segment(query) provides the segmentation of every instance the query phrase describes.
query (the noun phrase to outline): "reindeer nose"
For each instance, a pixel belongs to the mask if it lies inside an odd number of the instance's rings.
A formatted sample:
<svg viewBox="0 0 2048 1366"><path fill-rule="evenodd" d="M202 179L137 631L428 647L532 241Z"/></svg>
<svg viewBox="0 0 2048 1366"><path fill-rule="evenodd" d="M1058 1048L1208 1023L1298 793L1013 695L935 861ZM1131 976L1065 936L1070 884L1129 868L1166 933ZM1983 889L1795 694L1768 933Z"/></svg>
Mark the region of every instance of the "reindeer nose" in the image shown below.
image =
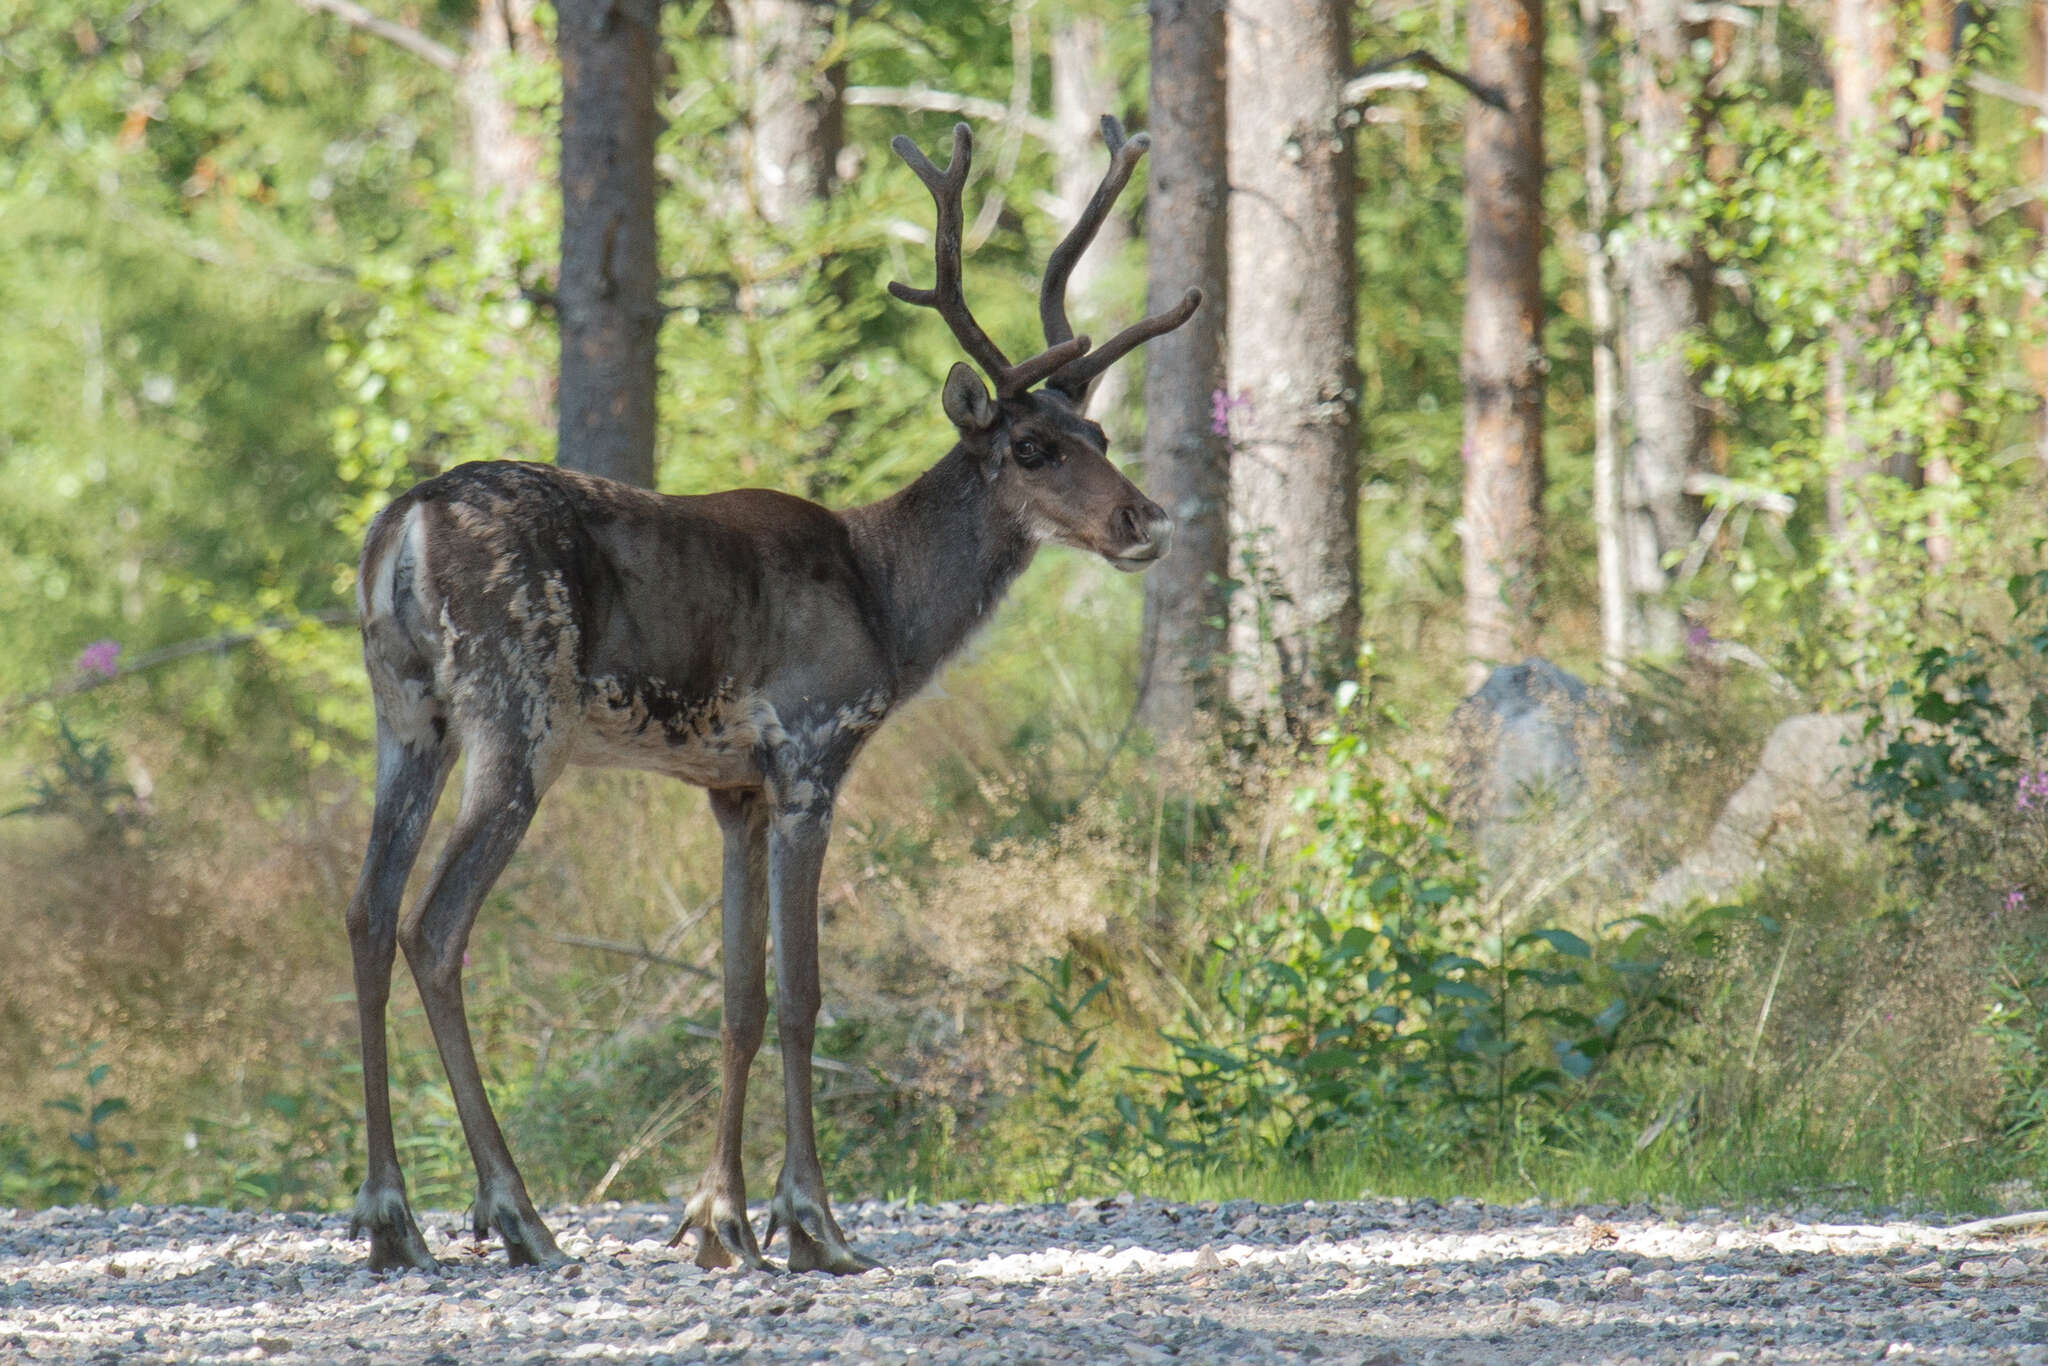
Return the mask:
<svg viewBox="0 0 2048 1366"><path fill-rule="evenodd" d="M1116 558L1138 566L1149 563L1166 553L1171 540L1174 525L1170 516L1148 499L1119 507L1114 519L1114 525L1123 546Z"/></svg>
<svg viewBox="0 0 2048 1366"><path fill-rule="evenodd" d="M1118 509L1115 519L1117 533L1126 547L1133 549L1149 539L1144 533L1139 510L1135 505L1127 504Z"/></svg>

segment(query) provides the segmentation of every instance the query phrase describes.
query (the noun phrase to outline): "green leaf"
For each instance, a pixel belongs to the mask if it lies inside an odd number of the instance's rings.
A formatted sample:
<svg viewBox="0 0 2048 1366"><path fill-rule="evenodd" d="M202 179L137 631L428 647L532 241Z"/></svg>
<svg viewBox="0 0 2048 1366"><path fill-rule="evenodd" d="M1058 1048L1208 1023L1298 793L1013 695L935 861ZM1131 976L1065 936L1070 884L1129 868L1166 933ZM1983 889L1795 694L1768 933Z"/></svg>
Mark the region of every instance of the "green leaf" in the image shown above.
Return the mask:
<svg viewBox="0 0 2048 1366"><path fill-rule="evenodd" d="M1578 1080L1584 1080L1594 1070L1594 1061L1575 1046L1561 1046L1558 1050L1559 1065L1568 1074Z"/></svg>
<svg viewBox="0 0 2048 1366"><path fill-rule="evenodd" d="M1584 939L1569 931L1552 927L1530 931L1516 940L1514 945L1518 948L1531 942L1540 941L1547 943L1556 952L1577 958L1590 959L1592 955L1590 947Z"/></svg>

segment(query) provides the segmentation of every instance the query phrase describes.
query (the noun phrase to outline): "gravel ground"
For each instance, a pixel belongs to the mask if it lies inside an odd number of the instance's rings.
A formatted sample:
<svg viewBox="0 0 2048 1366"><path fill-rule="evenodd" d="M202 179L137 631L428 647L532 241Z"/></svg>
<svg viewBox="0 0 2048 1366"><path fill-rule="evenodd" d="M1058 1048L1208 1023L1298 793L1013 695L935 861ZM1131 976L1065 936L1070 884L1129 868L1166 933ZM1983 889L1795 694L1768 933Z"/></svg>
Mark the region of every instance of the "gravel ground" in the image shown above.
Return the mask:
<svg viewBox="0 0 2048 1366"><path fill-rule="evenodd" d="M1475 1201L1180 1205L1128 1198L1064 1206L846 1204L839 1217L856 1244L894 1268L846 1280L703 1271L664 1243L677 1215L666 1207L631 1205L550 1211L551 1225L579 1265L551 1275L508 1268L499 1249L471 1245L456 1214L422 1220L446 1275L371 1275L342 1215L289 1215L182 1209L0 1211L0 1362L414 1362L437 1366L571 1362L1330 1362L1362 1364L1504 1362L2015 1362L2048 1366L2048 1244L2033 1236L1972 1239L1927 1221L1778 1214L1483 1206Z"/></svg>

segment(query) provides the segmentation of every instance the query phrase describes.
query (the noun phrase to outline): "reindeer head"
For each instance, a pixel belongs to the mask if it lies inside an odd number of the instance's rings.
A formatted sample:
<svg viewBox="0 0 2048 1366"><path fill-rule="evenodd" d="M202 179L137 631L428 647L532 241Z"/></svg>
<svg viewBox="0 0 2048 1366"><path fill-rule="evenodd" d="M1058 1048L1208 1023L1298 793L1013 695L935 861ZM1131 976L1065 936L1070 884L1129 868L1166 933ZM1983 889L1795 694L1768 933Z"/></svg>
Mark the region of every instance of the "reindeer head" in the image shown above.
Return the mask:
<svg viewBox="0 0 2048 1366"><path fill-rule="evenodd" d="M1081 218L1049 257L1040 290L1040 312L1048 349L1013 366L967 310L961 286L962 195L971 161L971 133L965 123L955 125L950 163L942 172L905 136L891 144L929 189L937 206L935 287L921 290L893 281L888 288L899 299L938 310L962 346L994 385L993 397L970 365L955 363L942 390L944 410L1002 502L1034 537L1097 552L1120 570L1139 571L1167 552L1173 521L1108 461L1106 434L1084 415L1090 387L1103 371L1137 346L1186 322L1201 302L1200 290L1190 289L1179 305L1128 327L1093 353L1088 338L1074 336L1065 311L1064 291L1069 276L1150 143L1143 133L1127 140L1117 120L1104 116L1102 129L1111 164Z"/></svg>

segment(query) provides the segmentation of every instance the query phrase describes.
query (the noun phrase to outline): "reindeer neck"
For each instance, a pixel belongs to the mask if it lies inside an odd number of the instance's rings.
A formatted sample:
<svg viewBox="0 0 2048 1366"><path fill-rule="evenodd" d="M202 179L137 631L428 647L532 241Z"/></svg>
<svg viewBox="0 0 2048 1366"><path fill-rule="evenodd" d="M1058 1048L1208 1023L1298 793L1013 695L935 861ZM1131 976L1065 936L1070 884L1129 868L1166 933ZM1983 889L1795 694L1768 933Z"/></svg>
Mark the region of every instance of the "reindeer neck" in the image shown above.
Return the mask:
<svg viewBox="0 0 2048 1366"><path fill-rule="evenodd" d="M906 488L882 501L844 512L854 546L882 600L891 655L904 695L922 686L991 614L1006 591L1029 564L1037 546L1026 530L997 504L993 488L963 447L958 446Z"/></svg>

